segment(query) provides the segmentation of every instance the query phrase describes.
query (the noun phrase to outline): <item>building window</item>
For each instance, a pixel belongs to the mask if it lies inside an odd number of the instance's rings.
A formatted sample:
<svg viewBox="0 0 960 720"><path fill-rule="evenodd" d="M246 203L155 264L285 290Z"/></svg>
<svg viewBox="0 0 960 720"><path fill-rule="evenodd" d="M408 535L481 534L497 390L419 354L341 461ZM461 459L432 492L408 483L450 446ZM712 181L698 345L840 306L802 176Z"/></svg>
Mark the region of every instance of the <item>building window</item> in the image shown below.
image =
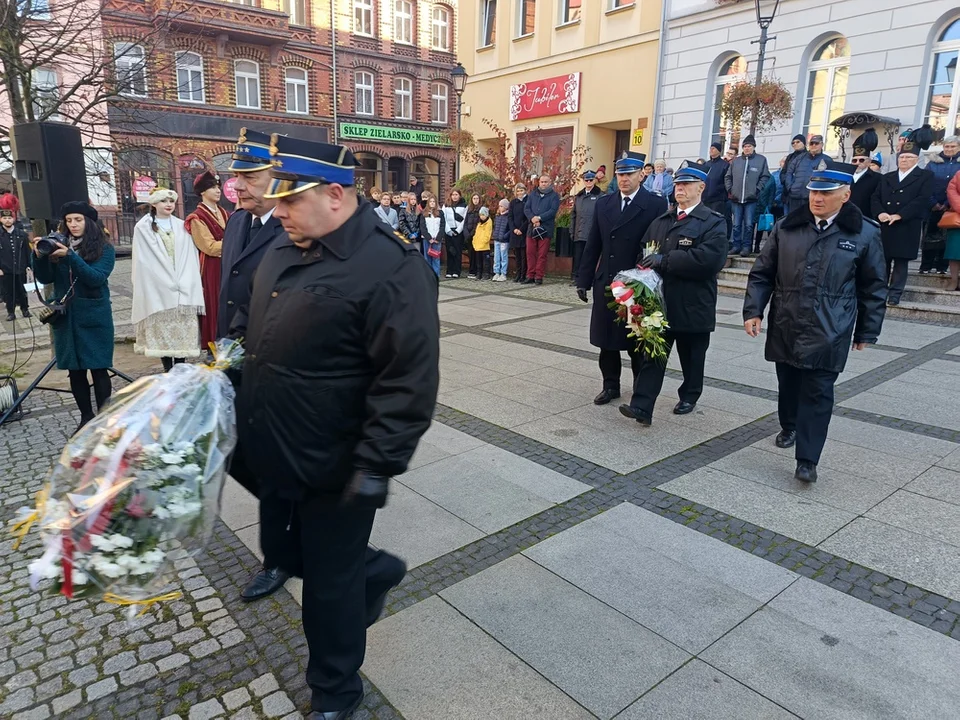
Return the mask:
<svg viewBox="0 0 960 720"><path fill-rule="evenodd" d="M354 31L358 34L372 36L374 33L373 14L373 0L354 0Z"/></svg>
<svg viewBox="0 0 960 720"><path fill-rule="evenodd" d="M535 26L535 0L518 0L517 5L517 29L516 36L521 37L532 34Z"/></svg>
<svg viewBox="0 0 960 720"><path fill-rule="evenodd" d="M203 60L198 54L190 52L181 52L176 55L176 62L178 93L178 99L183 102L192 102L201 103L205 102Z"/></svg>
<svg viewBox="0 0 960 720"><path fill-rule="evenodd" d="M308 24L306 18L306 0L284 0L284 10L289 16L289 24L299 26L305 26Z"/></svg>
<svg viewBox="0 0 960 720"><path fill-rule="evenodd" d="M835 134L828 132L830 121L843 114L849 74L850 52L846 38L840 37L827 42L818 49L808 67L809 73L806 93L803 126L802 132L807 135L820 133L825 139L824 152L829 155L837 154L839 150L838 140Z"/></svg>
<svg viewBox="0 0 960 720"><path fill-rule="evenodd" d="M562 0L561 5L561 12L560 23L562 24L578 22L580 19L582 0Z"/></svg>
<svg viewBox="0 0 960 720"><path fill-rule="evenodd" d="M424 190L429 191L440 199L440 167L439 162L431 158L416 158L411 161L410 168L410 176L418 178L421 182Z"/></svg>
<svg viewBox="0 0 960 720"><path fill-rule="evenodd" d="M412 3L408 0L395 0L394 25L394 40L397 42L412 44L413 40L413 10Z"/></svg>
<svg viewBox="0 0 960 720"><path fill-rule="evenodd" d="M285 70L285 82L286 104L287 112L292 113L304 114L308 113L309 108L308 101L308 87L307 72L305 69L292 67Z"/></svg>
<svg viewBox="0 0 960 720"><path fill-rule="evenodd" d="M609 10L614 10L634 5L636 0L609 0Z"/></svg>
<svg viewBox="0 0 960 720"><path fill-rule="evenodd" d="M517 153L524 167L529 168L532 172L556 175L569 168L572 162L573 132L573 127L521 132L517 134Z"/></svg>
<svg viewBox="0 0 960 720"><path fill-rule="evenodd" d="M47 119L56 120L60 117L56 111L60 102L60 93L58 76L55 70L40 68L34 68L31 73L33 113L36 119L41 120Z"/></svg>
<svg viewBox="0 0 960 720"><path fill-rule="evenodd" d="M747 61L741 56L737 56L726 61L721 67L714 86L714 108L710 143L719 142L725 148L739 144L742 129L722 114L721 105L727 91L734 84L747 79Z"/></svg>
<svg viewBox="0 0 960 720"><path fill-rule="evenodd" d="M252 7L256 6L255 0L228 0L234 4L237 4Z"/></svg>
<svg viewBox="0 0 960 720"><path fill-rule="evenodd" d="M431 123L447 125L449 117L448 109L449 89L447 85L441 82L431 83Z"/></svg>
<svg viewBox="0 0 960 720"><path fill-rule="evenodd" d="M123 95L144 97L147 93L146 84L146 73L144 49L139 45L124 42L114 44L114 56L116 79L118 92Z"/></svg>
<svg viewBox="0 0 960 720"><path fill-rule="evenodd" d="M29 15L29 19L46 21L51 19L51 15L48 0L35 0L30 4ZM23 6L22 2L17 5Z"/></svg>
<svg viewBox="0 0 960 720"><path fill-rule="evenodd" d="M382 161L380 157L372 153L362 152L357 152L354 156L356 164L354 173L355 177L355 183L362 192L368 193L371 189L381 187L382 181Z"/></svg>
<svg viewBox="0 0 960 720"><path fill-rule="evenodd" d="M496 22L497 0L482 0L481 5L481 9L480 26L481 30L480 47L486 47L494 45L496 38Z"/></svg>
<svg viewBox="0 0 960 720"><path fill-rule="evenodd" d="M413 118L412 104L412 82L409 78L399 77L395 79L395 116L397 119L410 120Z"/></svg>
<svg viewBox="0 0 960 720"><path fill-rule="evenodd" d="M431 47L436 50L445 51L449 51L450 47L450 10L442 6L433 6L431 13Z"/></svg>
<svg viewBox="0 0 960 720"><path fill-rule="evenodd" d="M372 73L364 71L358 71L355 75L355 113L365 115L374 115L374 77Z"/></svg>
<svg viewBox="0 0 960 720"><path fill-rule="evenodd" d="M235 65L236 99L236 107L256 109L260 109L260 88L259 67L257 63L247 60L236 60Z"/></svg>
<svg viewBox="0 0 960 720"><path fill-rule="evenodd" d="M925 108L925 122L931 125L934 131L936 144L940 144L945 136L960 134L960 76L957 72L958 62L960 58L960 19L956 19L941 33L933 48L933 68Z"/></svg>

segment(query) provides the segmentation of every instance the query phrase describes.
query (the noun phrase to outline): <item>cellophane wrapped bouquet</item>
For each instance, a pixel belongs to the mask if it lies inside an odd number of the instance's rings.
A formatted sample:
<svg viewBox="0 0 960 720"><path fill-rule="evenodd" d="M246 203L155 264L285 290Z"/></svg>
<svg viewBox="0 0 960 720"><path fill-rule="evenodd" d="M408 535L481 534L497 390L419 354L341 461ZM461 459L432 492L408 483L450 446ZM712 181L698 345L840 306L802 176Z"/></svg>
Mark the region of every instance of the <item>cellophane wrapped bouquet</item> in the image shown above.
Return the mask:
<svg viewBox="0 0 960 720"><path fill-rule="evenodd" d="M230 456L236 444L235 391L224 371L241 363L243 351L238 342L220 341L209 365L176 364L169 373L143 377L115 394L110 406L69 440L48 478L48 499L39 513L39 525L44 543L44 555L29 564L31 586L36 588L42 580L54 580L56 590L70 598L101 594L120 605L145 605L170 588L175 574L170 551L178 548L194 554L207 543L219 512L220 497Z"/></svg>
<svg viewBox="0 0 960 720"><path fill-rule="evenodd" d="M655 270L638 268L625 270L618 273L609 287L609 291L613 299L607 306L616 313L618 321L628 326L628 337L635 339L638 348L652 359L661 359L665 361L667 356L665 334L669 327L665 314L661 277Z"/></svg>

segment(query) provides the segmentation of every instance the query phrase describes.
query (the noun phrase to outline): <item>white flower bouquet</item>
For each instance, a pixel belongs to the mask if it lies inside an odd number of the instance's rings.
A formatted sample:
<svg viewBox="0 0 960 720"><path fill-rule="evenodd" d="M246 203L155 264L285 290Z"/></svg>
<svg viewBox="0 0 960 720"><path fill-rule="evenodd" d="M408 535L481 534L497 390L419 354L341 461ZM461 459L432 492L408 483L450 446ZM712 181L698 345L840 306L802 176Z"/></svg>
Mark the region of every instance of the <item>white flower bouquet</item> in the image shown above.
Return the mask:
<svg viewBox="0 0 960 720"><path fill-rule="evenodd" d="M621 271L617 274L608 289L612 300L607 307L616 313L617 321L626 325L628 329L628 337L634 339L639 349L652 359L661 359L665 362L667 357L665 333L670 329L666 318L661 276L654 270L638 268ZM648 245L646 251L657 251L656 245Z"/></svg>
<svg viewBox="0 0 960 720"><path fill-rule="evenodd" d="M69 440L48 478L48 501L38 511L45 549L43 556L29 564L32 588L44 579L56 580L56 590L69 598L104 593L120 604L148 604L170 585L174 569L169 554L176 546L194 554L207 543L217 516L228 460L236 444L234 389L223 370L241 363L243 351L237 342L220 341L211 366L178 364L167 374L143 377L117 393L108 408Z"/></svg>

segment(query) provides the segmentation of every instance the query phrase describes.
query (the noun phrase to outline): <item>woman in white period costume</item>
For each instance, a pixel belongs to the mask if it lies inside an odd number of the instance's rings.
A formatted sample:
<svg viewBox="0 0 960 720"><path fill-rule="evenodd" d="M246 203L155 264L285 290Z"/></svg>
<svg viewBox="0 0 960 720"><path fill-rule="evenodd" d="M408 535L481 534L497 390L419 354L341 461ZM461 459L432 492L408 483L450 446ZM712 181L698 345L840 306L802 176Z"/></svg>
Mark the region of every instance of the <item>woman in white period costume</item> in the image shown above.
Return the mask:
<svg viewBox="0 0 960 720"><path fill-rule="evenodd" d="M149 197L150 213L139 220L134 230L132 264L133 299L132 318L136 333L135 352L151 357L160 357L166 372L175 364L200 355L200 328L198 319L205 311L198 252L181 219L173 216L178 196L173 190L157 188Z"/></svg>

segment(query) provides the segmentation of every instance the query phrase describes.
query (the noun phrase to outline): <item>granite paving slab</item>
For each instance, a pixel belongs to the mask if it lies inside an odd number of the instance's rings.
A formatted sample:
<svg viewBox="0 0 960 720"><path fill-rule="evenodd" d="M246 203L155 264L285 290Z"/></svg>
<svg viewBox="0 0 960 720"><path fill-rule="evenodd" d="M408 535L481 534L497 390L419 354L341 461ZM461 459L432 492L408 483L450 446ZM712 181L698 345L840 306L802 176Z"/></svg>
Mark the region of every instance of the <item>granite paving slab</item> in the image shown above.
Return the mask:
<svg viewBox="0 0 960 720"><path fill-rule="evenodd" d="M957 505L960 505L960 472L938 467L933 467L905 486L907 491Z"/></svg>
<svg viewBox="0 0 960 720"><path fill-rule="evenodd" d="M866 514L869 518L957 546L960 555L960 514L956 505L907 491L901 490L884 500Z"/></svg>

